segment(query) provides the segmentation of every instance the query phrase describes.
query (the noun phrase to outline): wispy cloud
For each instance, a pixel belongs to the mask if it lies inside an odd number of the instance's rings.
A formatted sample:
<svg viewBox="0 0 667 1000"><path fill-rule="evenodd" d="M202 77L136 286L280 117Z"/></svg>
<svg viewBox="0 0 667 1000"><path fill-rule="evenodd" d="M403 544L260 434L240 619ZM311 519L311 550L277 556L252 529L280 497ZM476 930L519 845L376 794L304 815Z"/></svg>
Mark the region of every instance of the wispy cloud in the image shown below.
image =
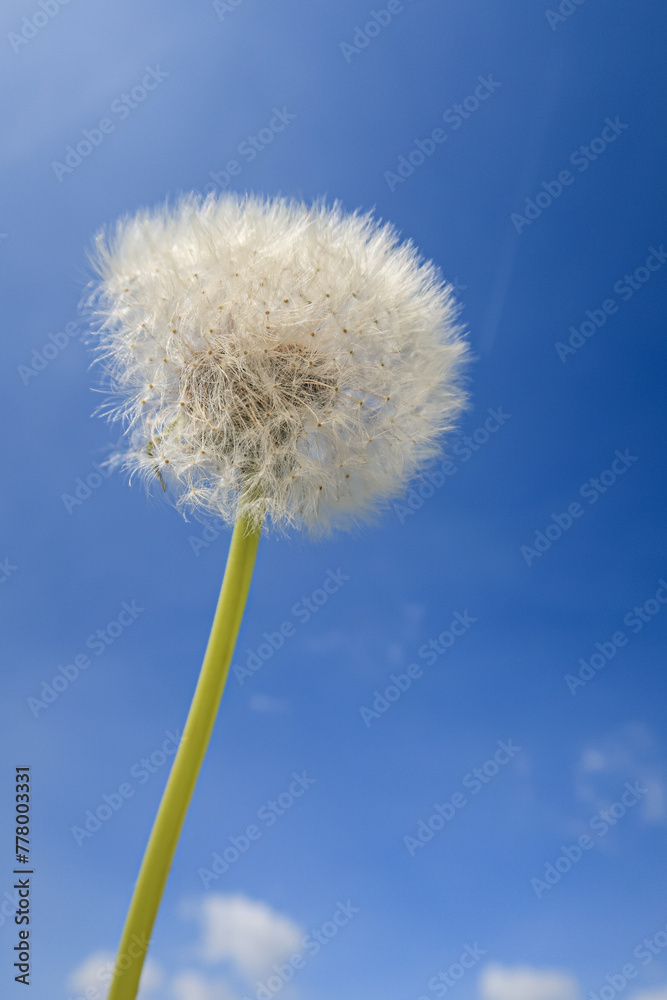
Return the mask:
<svg viewBox="0 0 667 1000"><path fill-rule="evenodd" d="M483 969L480 978L480 1000L579 1000L580 992L576 980L566 972L547 969L538 969L527 966L506 967L498 964L492 964Z"/></svg>

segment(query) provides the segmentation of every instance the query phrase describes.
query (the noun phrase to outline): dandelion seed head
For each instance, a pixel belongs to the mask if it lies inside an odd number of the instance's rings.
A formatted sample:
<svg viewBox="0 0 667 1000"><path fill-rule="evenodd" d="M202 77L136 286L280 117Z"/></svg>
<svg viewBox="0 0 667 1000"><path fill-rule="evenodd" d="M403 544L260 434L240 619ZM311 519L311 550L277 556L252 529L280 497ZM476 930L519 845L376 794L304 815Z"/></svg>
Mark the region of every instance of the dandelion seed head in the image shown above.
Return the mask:
<svg viewBox="0 0 667 1000"><path fill-rule="evenodd" d="M453 428L466 400L460 379L468 354L452 292L432 263L422 260L411 242L401 244L394 229L364 214L345 214L337 202L331 206L228 194L194 197L121 219L112 230L98 234L92 256L98 277L89 296L96 318L94 337L110 398L102 412L125 427L123 446L110 461L165 487L183 513L220 517L231 525L242 511L252 524L267 521L278 529L305 528L313 537L369 520L392 499L401 495L420 467L439 454L442 435Z"/></svg>

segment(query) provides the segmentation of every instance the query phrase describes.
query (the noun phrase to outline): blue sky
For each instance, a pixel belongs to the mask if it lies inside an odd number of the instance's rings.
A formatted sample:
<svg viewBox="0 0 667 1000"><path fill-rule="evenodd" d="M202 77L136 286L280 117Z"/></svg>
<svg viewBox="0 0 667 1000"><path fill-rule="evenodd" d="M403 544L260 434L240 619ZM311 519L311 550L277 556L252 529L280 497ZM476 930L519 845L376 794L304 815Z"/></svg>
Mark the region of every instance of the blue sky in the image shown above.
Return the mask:
<svg viewBox="0 0 667 1000"><path fill-rule="evenodd" d="M95 380L77 306L88 275L85 252L96 230L122 214L207 185L310 199L323 195L393 222L456 286L473 350L472 407L445 450L452 463L428 495L387 511L379 526L322 543L264 537L235 661L239 665L287 621L295 630L250 678L231 677L156 926L145 1000L242 1000L299 954L290 982L266 987L271 996L317 1000L415 1000L447 995L462 1000L667 999L667 908L659 886L667 829L664 650L667 616L663 391L665 255L663 4L459 0L318 4L256 0L197 4L7 1L0 14L4 119L0 253L4 286L4 487L2 491L3 779L0 945L3 997L23 995L13 978L13 768L29 763L33 778L32 998L103 998L99 969L116 945L139 862L197 676L226 556L229 533L186 522L166 504L97 471L114 433L93 413ZM91 662L47 705L35 706L52 680L87 651ZM307 618L301 609L333 574L339 588ZM105 820L88 837L76 832L99 809ZM210 879L215 856L227 851L228 870ZM88 130L89 155L67 157ZM407 690L383 702L393 674Z"/></svg>

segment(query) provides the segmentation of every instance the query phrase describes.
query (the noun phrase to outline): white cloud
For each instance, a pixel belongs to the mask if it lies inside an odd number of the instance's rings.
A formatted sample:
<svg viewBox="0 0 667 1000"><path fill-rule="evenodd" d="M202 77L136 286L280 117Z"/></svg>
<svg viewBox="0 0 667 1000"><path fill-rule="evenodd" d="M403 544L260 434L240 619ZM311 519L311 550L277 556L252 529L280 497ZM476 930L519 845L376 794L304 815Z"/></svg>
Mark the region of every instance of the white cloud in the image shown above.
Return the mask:
<svg viewBox="0 0 667 1000"><path fill-rule="evenodd" d="M506 967L496 964L488 965L482 972L479 983L481 1000L579 1000L580 993L576 980L566 973L548 969L537 969L526 966Z"/></svg>
<svg viewBox="0 0 667 1000"><path fill-rule="evenodd" d="M227 983L221 980L213 980L206 978L195 972L183 972L174 978L171 985L171 990L174 1000L238 1000L238 994L231 990Z"/></svg>
<svg viewBox="0 0 667 1000"><path fill-rule="evenodd" d="M101 951L91 955L72 971L68 979L68 987L72 990L83 992L97 990L101 997L106 995L108 984L106 974L109 964L113 965L113 954ZM94 996L92 1000L98 1000Z"/></svg>
<svg viewBox="0 0 667 1000"><path fill-rule="evenodd" d="M643 822L650 825L667 823L667 763L662 749L647 726L641 723L634 722L626 724L598 745L584 748L575 770L575 790L578 798L593 810L606 809L617 799L624 789L626 780L633 784L638 781L645 790L638 806L637 814Z"/></svg>
<svg viewBox="0 0 667 1000"><path fill-rule="evenodd" d="M114 962L114 956L112 952L100 951L92 954L73 970L68 979L68 988L73 991L85 994L88 1000L104 1000L107 994L111 979ZM163 978L161 970L157 963L150 958L145 961L140 983L139 1000L147 999L151 991L161 984Z"/></svg>
<svg viewBox="0 0 667 1000"><path fill-rule="evenodd" d="M300 950L300 942L304 932L289 917L274 910L264 902L252 900L242 895L213 894L198 902L195 911L202 928L202 939L198 954L211 964L227 960L232 962L240 974L248 978L260 976L270 968L273 963L283 960Z"/></svg>

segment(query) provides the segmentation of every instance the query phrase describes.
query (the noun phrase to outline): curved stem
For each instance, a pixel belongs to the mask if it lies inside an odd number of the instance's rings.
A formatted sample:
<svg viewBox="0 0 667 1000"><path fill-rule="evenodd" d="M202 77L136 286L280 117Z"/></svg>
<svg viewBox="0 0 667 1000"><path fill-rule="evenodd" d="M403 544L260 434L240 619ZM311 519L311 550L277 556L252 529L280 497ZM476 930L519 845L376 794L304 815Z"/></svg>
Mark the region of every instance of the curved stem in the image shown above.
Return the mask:
<svg viewBox="0 0 667 1000"><path fill-rule="evenodd" d="M241 516L234 527L224 578L199 678L184 730L149 839L133 894L119 946L112 982L107 1000L135 1000L146 952L181 830L211 735L226 681L249 590L261 529L253 527Z"/></svg>

